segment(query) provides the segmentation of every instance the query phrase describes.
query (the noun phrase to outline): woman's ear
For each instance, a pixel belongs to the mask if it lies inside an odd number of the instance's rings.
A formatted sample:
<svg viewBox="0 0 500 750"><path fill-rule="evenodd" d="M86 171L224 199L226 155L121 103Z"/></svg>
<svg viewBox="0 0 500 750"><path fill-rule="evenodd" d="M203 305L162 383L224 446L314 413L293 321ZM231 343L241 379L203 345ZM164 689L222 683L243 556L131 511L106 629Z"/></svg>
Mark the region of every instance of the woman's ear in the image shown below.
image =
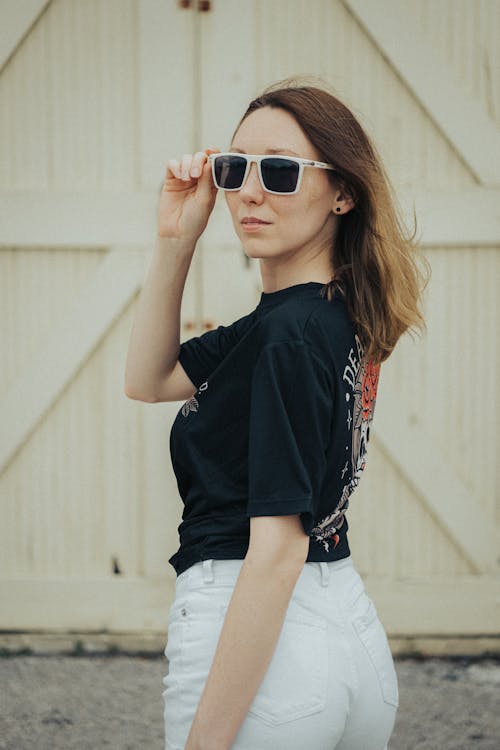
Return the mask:
<svg viewBox="0 0 500 750"><path fill-rule="evenodd" d="M334 190L334 200L332 210L333 213L338 214L346 213L354 208L357 202L355 192L342 180L336 180Z"/></svg>
<svg viewBox="0 0 500 750"><path fill-rule="evenodd" d="M349 194L339 190L335 196L334 202L332 208L332 212L338 215L346 213L354 208L356 202L353 197Z"/></svg>

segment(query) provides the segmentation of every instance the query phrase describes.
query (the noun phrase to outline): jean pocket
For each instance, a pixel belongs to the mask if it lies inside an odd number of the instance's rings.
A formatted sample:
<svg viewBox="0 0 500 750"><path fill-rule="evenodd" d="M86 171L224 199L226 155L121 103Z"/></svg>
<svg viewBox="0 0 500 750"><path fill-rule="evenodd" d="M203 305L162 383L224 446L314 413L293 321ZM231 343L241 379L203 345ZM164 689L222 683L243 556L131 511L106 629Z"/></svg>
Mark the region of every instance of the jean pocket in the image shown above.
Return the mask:
<svg viewBox="0 0 500 750"><path fill-rule="evenodd" d="M271 662L247 713L268 725L273 726L305 717L325 709L327 696L328 662L327 619L319 615L313 615L302 609L292 601L287 611ZM227 605L220 605L221 618L225 617Z"/></svg>
<svg viewBox="0 0 500 750"><path fill-rule="evenodd" d="M399 707L399 698L398 681L393 658L384 627L378 616L377 610L371 599L368 596L368 608L365 614L354 617L352 621L355 632L368 653L377 675L384 701L395 707Z"/></svg>

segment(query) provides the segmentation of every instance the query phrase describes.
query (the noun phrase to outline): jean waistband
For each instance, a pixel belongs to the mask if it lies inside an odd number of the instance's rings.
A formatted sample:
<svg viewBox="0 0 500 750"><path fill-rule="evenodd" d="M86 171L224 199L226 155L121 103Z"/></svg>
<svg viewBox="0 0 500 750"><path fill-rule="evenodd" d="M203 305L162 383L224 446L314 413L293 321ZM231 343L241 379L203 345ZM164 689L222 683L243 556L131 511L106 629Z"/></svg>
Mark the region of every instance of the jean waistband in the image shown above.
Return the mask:
<svg viewBox="0 0 500 750"><path fill-rule="evenodd" d="M237 575L244 561L243 559L215 559L209 558L192 565L177 577L176 584L177 589L194 586L232 580L236 581ZM319 575L321 586L329 586L338 571L350 568L358 575L351 556L342 559L328 562L306 562L300 576Z"/></svg>

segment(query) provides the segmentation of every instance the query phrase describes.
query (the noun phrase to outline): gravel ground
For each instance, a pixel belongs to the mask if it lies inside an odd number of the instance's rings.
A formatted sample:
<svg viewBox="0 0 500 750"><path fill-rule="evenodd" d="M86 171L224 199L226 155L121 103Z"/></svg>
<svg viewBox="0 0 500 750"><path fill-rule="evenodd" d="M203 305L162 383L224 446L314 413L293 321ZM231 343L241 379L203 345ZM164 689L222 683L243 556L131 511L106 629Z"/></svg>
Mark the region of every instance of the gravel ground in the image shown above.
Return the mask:
<svg viewBox="0 0 500 750"><path fill-rule="evenodd" d="M0 750L98 750L102 748L121 750L163 750L163 719L162 678L168 670L165 656L142 657L119 654L107 656L11 656L0 659L1 680L0 709ZM389 750L498 750L500 746L500 661L459 658L452 660L395 658L400 688L400 706Z"/></svg>

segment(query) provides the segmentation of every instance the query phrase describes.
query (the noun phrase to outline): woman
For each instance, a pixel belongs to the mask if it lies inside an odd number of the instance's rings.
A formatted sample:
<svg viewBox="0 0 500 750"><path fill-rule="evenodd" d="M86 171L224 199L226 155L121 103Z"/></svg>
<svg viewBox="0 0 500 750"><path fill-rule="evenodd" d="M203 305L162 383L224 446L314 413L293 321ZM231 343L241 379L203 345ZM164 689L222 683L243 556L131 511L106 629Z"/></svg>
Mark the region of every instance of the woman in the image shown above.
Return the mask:
<svg viewBox="0 0 500 750"><path fill-rule="evenodd" d="M129 397L151 402L187 399L174 420L170 436L171 457L184 507L179 549L169 560L176 572L176 590L168 621L168 674L164 679L166 750L382 750L387 747L399 702L397 678L384 627L353 563L348 546L346 509L364 468L380 368L405 330L425 325L419 307L424 278L417 265L413 241L404 234L383 168L372 144L350 111L325 88L297 85L292 78L269 88L248 106L225 153L213 148L169 160L159 206L158 235L152 262L139 299L127 360L126 392ZM263 289L257 308L228 326L222 326L179 344L181 294L197 241L207 225L219 189L223 189L234 227L246 255L259 260Z"/></svg>

